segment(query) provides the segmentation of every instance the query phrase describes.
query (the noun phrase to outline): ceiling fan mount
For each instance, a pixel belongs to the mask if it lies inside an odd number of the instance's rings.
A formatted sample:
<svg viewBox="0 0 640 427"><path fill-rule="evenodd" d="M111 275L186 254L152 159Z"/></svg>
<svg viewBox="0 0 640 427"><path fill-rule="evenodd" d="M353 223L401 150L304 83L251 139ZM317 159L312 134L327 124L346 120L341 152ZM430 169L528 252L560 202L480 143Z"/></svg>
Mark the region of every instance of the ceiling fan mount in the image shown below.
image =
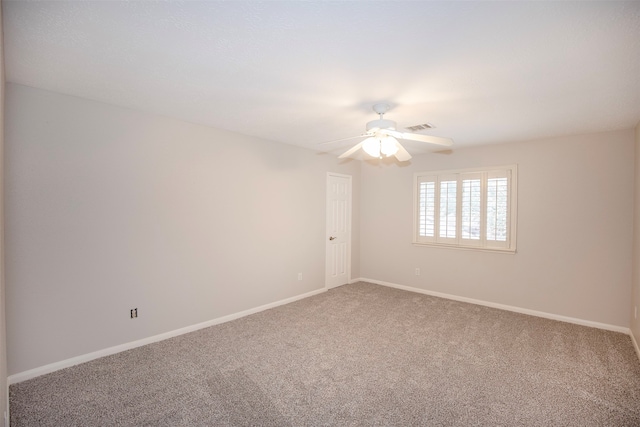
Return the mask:
<svg viewBox="0 0 640 427"><path fill-rule="evenodd" d="M446 138L412 133L399 132L395 121L384 119L384 114L392 108L386 103L379 103L372 106L373 111L379 115L380 119L369 121L366 125L366 132L360 135L327 142L329 143L361 137L367 137L365 139L339 156L340 159L351 156L361 148L368 154L373 157L381 158L393 155L400 161L408 161L412 157L398 141L398 139L415 141L446 146L450 146L453 142L450 138Z"/></svg>
<svg viewBox="0 0 640 427"><path fill-rule="evenodd" d="M385 114L385 113L391 109L390 105L386 103L379 103L372 106L373 111L380 115L381 116Z"/></svg>

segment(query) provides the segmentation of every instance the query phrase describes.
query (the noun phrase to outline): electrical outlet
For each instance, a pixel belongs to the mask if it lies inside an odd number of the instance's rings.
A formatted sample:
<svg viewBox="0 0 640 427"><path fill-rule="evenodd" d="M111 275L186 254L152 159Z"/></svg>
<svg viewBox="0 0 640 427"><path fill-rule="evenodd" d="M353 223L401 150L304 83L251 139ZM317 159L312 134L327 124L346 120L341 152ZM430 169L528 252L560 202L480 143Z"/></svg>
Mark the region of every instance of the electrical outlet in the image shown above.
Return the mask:
<svg viewBox="0 0 640 427"><path fill-rule="evenodd" d="M137 318L138 316L137 308L133 308L135 309L131 309L130 314L130 316L133 320L133 318Z"/></svg>
<svg viewBox="0 0 640 427"><path fill-rule="evenodd" d="M303 278L303 274L302 273L298 273L298 279L300 282Z"/></svg>
<svg viewBox="0 0 640 427"><path fill-rule="evenodd" d="M420 268L415 268L415 274L416 276L420 276Z"/></svg>

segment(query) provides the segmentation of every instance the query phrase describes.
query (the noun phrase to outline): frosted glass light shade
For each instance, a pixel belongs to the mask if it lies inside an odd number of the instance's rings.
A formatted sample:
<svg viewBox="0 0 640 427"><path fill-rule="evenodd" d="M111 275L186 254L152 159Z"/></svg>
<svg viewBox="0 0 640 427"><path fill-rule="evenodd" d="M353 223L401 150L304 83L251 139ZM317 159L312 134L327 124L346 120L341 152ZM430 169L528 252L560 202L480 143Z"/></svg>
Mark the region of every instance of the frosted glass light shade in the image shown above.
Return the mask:
<svg viewBox="0 0 640 427"><path fill-rule="evenodd" d="M363 143L362 147L364 151L368 154L373 157L380 157L380 153L381 145L379 140L373 137L368 137Z"/></svg>
<svg viewBox="0 0 640 427"><path fill-rule="evenodd" d="M380 140L380 152L386 156L390 156L396 154L398 150L397 141L395 138L389 136Z"/></svg>
<svg viewBox="0 0 640 427"><path fill-rule="evenodd" d="M365 152L369 155L373 157L377 157L382 158L382 156L387 157L396 154L398 150L398 143L396 139L390 136L383 137L370 137L363 141L362 147Z"/></svg>

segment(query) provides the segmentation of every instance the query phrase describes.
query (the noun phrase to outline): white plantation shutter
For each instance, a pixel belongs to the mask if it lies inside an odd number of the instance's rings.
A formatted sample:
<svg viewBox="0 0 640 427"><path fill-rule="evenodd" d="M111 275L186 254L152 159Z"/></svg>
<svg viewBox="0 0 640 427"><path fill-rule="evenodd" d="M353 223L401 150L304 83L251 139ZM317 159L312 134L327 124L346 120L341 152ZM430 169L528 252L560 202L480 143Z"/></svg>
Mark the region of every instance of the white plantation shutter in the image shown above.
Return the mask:
<svg viewBox="0 0 640 427"><path fill-rule="evenodd" d="M436 224L435 211L436 189L437 180L437 176L421 176L418 182L418 234L417 239L421 242L435 242L435 237Z"/></svg>
<svg viewBox="0 0 640 427"><path fill-rule="evenodd" d="M487 186L487 203L486 226L487 227L486 238L491 246L500 247L508 247L509 237L509 223L510 219L509 210L509 192L510 194L509 183L510 171L492 171L488 173Z"/></svg>
<svg viewBox="0 0 640 427"><path fill-rule="evenodd" d="M456 175L445 176L440 177L439 188L439 210L438 219L439 223L437 241L440 242L455 242L457 238L457 226L458 220L457 216L458 196L458 184Z"/></svg>
<svg viewBox="0 0 640 427"><path fill-rule="evenodd" d="M482 224L483 198L482 195L482 173L467 173L461 175L462 190L461 195L461 222L460 220L461 231L460 238L463 244L473 246L480 246L482 242L483 229Z"/></svg>
<svg viewBox="0 0 640 427"><path fill-rule="evenodd" d="M416 175L415 185L416 193L415 230L414 243L487 249L515 251L515 189L516 165L488 170L431 172Z"/></svg>

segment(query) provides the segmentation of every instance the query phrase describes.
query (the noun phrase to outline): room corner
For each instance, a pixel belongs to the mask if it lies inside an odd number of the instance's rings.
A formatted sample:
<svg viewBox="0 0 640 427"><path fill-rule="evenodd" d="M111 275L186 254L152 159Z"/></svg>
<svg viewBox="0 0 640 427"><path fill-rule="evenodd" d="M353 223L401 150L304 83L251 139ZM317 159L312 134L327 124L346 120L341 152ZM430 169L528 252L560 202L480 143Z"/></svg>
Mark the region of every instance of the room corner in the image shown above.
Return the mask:
<svg viewBox="0 0 640 427"><path fill-rule="evenodd" d="M632 294L630 312L630 325L631 337L637 354L640 359L640 349L639 345L640 339L640 320L638 317L638 308L640 305L640 264L637 259L640 257L640 196L639 192L640 186L640 122L638 122L635 131L635 148L634 157L635 161L634 170L634 214L633 243L633 257Z"/></svg>

